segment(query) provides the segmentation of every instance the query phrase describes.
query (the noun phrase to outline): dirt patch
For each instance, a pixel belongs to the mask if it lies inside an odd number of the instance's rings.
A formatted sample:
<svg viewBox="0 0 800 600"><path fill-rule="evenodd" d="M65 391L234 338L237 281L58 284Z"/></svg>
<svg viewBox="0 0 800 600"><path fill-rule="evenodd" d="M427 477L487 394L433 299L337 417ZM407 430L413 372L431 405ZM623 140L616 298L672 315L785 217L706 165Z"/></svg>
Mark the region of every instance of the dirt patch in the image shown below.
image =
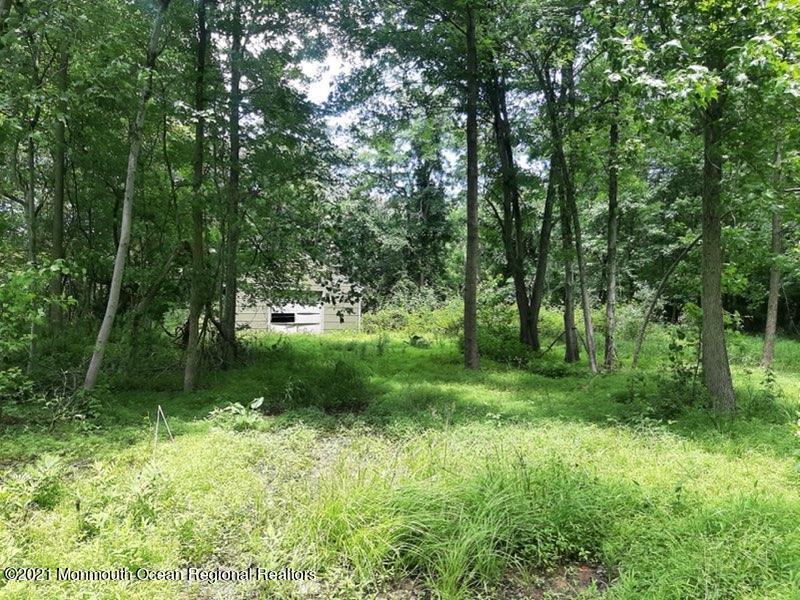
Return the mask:
<svg viewBox="0 0 800 600"><path fill-rule="evenodd" d="M573 600L594 598L598 595L603 595L609 587L612 577L603 566L577 563L557 567L551 570L531 572L518 570L509 573L501 584L496 587L480 592L476 590L474 597L486 600ZM428 600L434 597L421 581L412 579L404 579L393 584L374 596L374 600Z"/></svg>
<svg viewBox="0 0 800 600"><path fill-rule="evenodd" d="M566 600L580 598L588 592L598 592L602 594L608 589L611 578L609 573L603 566L576 563L560 566L548 571L535 573L521 572L512 573L491 597L509 600Z"/></svg>

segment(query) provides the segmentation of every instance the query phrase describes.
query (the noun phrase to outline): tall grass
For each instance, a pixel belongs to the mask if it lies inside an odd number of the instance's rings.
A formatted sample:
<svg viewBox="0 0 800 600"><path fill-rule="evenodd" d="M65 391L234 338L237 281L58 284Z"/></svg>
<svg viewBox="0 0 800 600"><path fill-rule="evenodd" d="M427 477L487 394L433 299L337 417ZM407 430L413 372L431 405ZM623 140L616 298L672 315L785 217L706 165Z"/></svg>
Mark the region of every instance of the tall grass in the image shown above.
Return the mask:
<svg viewBox="0 0 800 600"><path fill-rule="evenodd" d="M503 598L504 583L519 576L536 577L552 566L574 563L604 566L612 579L604 599L795 599L800 589L800 480L793 455L799 445L790 428L800 391L800 374L791 360L800 355L800 344L785 339L779 342L773 396L764 395L764 373L753 364L760 340L738 334L730 337L737 389L754 407L722 422L697 405L669 419L654 418L641 403L626 401L632 375L625 370L592 378L581 365L555 373L489 359L478 373L463 371L457 341L443 336L428 346L410 343L408 331L388 335L295 338L277 345L272 337L252 342L250 362L228 371L207 373L203 389L194 394L166 391L161 380L150 390L112 390L98 417L45 430L24 424L8 425L0 437L0 565L85 568L213 566L312 569L319 575L315 583L251 582L214 587L163 583L116 584L51 582L43 585L0 581L0 598L370 598L391 596L410 582L436 599ZM153 444L153 414L161 404L177 439ZM283 399L282 411L270 415L248 407L255 398ZM653 377L665 355L656 342L654 363L644 362L644 378ZM656 327L653 342L669 335Z"/></svg>

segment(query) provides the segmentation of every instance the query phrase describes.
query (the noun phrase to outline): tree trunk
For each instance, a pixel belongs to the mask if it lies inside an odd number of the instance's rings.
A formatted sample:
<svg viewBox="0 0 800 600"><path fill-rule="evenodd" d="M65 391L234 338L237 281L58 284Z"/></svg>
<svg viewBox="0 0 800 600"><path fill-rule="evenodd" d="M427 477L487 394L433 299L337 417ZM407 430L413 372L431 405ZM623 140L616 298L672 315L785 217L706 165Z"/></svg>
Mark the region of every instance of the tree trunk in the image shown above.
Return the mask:
<svg viewBox="0 0 800 600"><path fill-rule="evenodd" d="M65 187L66 126L65 125L67 106L65 98L67 91L67 77L69 58L67 51L62 51L57 79L59 96L54 135L55 139L54 164L54 187L52 237L52 256L54 261L62 260L65 256L64 245L64 209ZM56 329L60 329L62 325L62 313L60 305L56 303L51 305L50 315L51 325ZM51 283L51 294L55 297L60 297L62 293L62 273L55 273Z"/></svg>
<svg viewBox="0 0 800 600"><path fill-rule="evenodd" d="M189 392L195 390L200 353L200 318L205 302L204 286L205 264L205 253L204 246L205 228L203 206L202 188L204 177L204 153L205 119L203 115L205 108L205 77L208 36L206 20L206 0L199 0L197 14L197 38L195 96L195 108L197 115L193 164L192 236L191 250L192 256L192 268L186 360L184 376L184 391Z"/></svg>
<svg viewBox="0 0 800 600"><path fill-rule="evenodd" d="M32 265L36 265L36 226L35 222L36 216L35 193L36 178L35 163L35 142L33 136L33 130L32 128L27 139L26 155L27 179L25 193L25 215L26 237L26 254L28 262Z"/></svg>
<svg viewBox="0 0 800 600"><path fill-rule="evenodd" d="M575 324L574 305L574 274L573 255L575 250L573 242L571 223L563 189L559 186L562 239L562 247L564 255L564 297L565 361L569 363L579 362L579 351L577 329Z"/></svg>
<svg viewBox="0 0 800 600"><path fill-rule="evenodd" d="M230 159L227 197L227 234L225 242L225 255L224 270L225 284L223 304L222 324L225 332L223 339L226 361L230 362L236 356L236 309L238 286L237 262L240 230L239 200L241 167L240 154L241 150L240 127L242 41L242 28L240 4L237 0L234 4L234 19L230 54L231 84L229 103L229 129Z"/></svg>
<svg viewBox="0 0 800 600"><path fill-rule="evenodd" d="M617 254L619 219L618 208L618 177L619 165L618 161L619 129L618 89L615 84L612 94L612 111L609 135L608 200L607 250L606 259L606 328L604 350L604 367L609 370L613 368L616 358L615 336L616 328L617 270Z"/></svg>
<svg viewBox="0 0 800 600"><path fill-rule="evenodd" d="M467 57L467 97L466 101L467 119L467 233L464 300L465 304L464 312L465 368L470 369L479 369L480 365L477 335L477 290L479 266L478 197L478 128L477 113L478 91L478 75L476 19L474 10L470 5L467 9L467 30L466 35Z"/></svg>
<svg viewBox="0 0 800 600"><path fill-rule="evenodd" d="M767 313L762 360L762 366L766 369L772 368L776 338L781 273L778 260L782 252L782 226L779 202L772 209L772 220L771 243L772 263L770 269L769 290L767 306ZM779 196L783 193L781 179L781 151L780 146L776 153L775 170L776 192Z"/></svg>
<svg viewBox="0 0 800 600"><path fill-rule="evenodd" d="M545 71L540 69L537 75L545 90L545 102L548 114L552 143L558 166L560 183L563 196L562 218L571 221L571 235L574 239L579 278L581 301L585 330L585 342L591 373L598 373L597 361L588 284L588 278L583 250L580 222L577 206L574 183L564 147L563 129L560 119L559 102L556 97L551 79L545 76ZM574 119L574 77L572 65L569 64L562 68L562 98L567 100L570 120Z"/></svg>
<svg viewBox="0 0 800 600"><path fill-rule="evenodd" d="M591 306L588 287L588 277L582 241L580 222L571 174L568 170L561 173L564 181L567 214L561 217L571 219L577 263L581 301L585 330L585 342L591 373L598 372L593 326L591 312ZM566 160L562 152L561 157L562 167L566 167Z"/></svg>
<svg viewBox="0 0 800 600"><path fill-rule="evenodd" d="M36 178L35 162L36 152L34 137L35 121L32 121L27 142L27 181L25 199L25 218L27 238L27 258L30 266L36 266L37 262L36 229L36 198L35 194ZM36 322L32 320L30 324L30 339L28 351L28 359L26 371L29 375L33 371L36 352Z"/></svg>
<svg viewBox="0 0 800 600"><path fill-rule="evenodd" d="M504 83L494 69L486 90L493 116L493 126L497 150L500 161L503 202L502 230L507 266L512 275L519 320L520 339L525 345L533 346L533 329L525 273L525 254L522 218L519 199L520 195L512 144L506 104L506 92Z"/></svg>
<svg viewBox="0 0 800 600"><path fill-rule="evenodd" d="M553 223L553 210L557 191L556 182L557 170L554 164L554 160L551 158L546 197L539 237L538 241L536 270L531 294L530 311L530 317L532 326L531 333L531 345L534 350L539 351L541 346L538 323L544 296L546 275L548 266L550 242Z"/></svg>
<svg viewBox="0 0 800 600"><path fill-rule="evenodd" d="M148 46L146 64L147 76L140 94L135 119L130 132L131 139L127 169L119 241L117 249L105 315L98 333L93 354L84 380L84 389L92 390L96 383L118 308L123 275L131 235L133 202L135 179L142 142L142 136L146 115L148 102L152 94L154 72L165 15L170 0L160 0L159 9L154 19Z"/></svg>
<svg viewBox="0 0 800 600"><path fill-rule="evenodd" d="M702 343L702 360L704 383L710 394L715 408L719 412L732 412L735 407L735 399L725 339L722 299L722 275L721 220L720 216L722 167L721 130L722 107L719 99L713 99L703 111L702 118L704 145L704 157L702 203L702 280L701 303L703 312L701 337Z"/></svg>

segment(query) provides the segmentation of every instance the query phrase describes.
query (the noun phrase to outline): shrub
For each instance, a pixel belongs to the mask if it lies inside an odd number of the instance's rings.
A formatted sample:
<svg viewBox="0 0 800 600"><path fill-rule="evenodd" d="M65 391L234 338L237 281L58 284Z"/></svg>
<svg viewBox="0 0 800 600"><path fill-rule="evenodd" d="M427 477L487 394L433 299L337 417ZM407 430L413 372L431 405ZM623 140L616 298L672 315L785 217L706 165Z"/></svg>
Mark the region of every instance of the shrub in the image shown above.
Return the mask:
<svg viewBox="0 0 800 600"><path fill-rule="evenodd" d="M287 410L298 410L311 407L320 409L328 413L359 412L365 409L371 397L371 393L366 376L357 366L348 360L340 358L331 361L310 362L303 364L302 371L289 370L286 376L277 383L261 397L251 404L251 409L270 415L279 414ZM244 414L248 411L240 404L233 404L225 410L240 421L249 421ZM243 428L250 428L246 422Z"/></svg>
<svg viewBox="0 0 800 600"><path fill-rule="evenodd" d="M786 396L776 380L774 372L770 369L765 372L761 381L758 386L748 385L737 391L737 411L740 416L749 419L757 419L768 422L783 423L791 420L792 411L786 402Z"/></svg>
<svg viewBox="0 0 800 600"><path fill-rule="evenodd" d="M694 326L681 325L669 329L668 358L668 372L648 376L639 371L627 377L625 389L615 399L639 407L648 418L672 420L690 407L708 404L708 398L704 387L699 383L699 333ZM633 418L640 418L642 414L634 414Z"/></svg>
<svg viewBox="0 0 800 600"><path fill-rule="evenodd" d="M60 501L64 495L64 465L61 459L56 456L47 454L42 456L34 463L28 466L20 473L14 475L7 479L0 488L0 512L10 519L16 511L37 508L45 510L52 510Z"/></svg>
<svg viewBox="0 0 800 600"><path fill-rule="evenodd" d="M453 336L458 335L462 328L463 318L463 302L459 299L441 300L433 296L411 296L383 306L371 313L366 313L363 317L363 330L368 333L378 333L390 331L402 332L411 335L431 336L435 338Z"/></svg>
<svg viewBox="0 0 800 600"><path fill-rule="evenodd" d="M357 412L362 410L368 405L369 393L366 379L360 370L353 364L338 358L332 365L326 365L321 369L318 377L314 382L315 392L312 396L312 406L317 406L328 412Z"/></svg>
<svg viewBox="0 0 800 600"><path fill-rule="evenodd" d="M0 370L0 407L10 402L19 402L27 400L34 395L34 389L33 382L23 374L22 370L16 367L4 370Z"/></svg>

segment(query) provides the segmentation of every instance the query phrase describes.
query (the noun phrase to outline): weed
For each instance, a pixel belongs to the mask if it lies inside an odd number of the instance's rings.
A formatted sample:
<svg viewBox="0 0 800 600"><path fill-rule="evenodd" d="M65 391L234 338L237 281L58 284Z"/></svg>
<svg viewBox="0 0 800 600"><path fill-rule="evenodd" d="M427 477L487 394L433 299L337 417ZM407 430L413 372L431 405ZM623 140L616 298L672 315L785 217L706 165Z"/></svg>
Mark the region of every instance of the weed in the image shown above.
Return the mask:
<svg viewBox="0 0 800 600"><path fill-rule="evenodd" d="M561 377L544 379L536 366L561 367L559 352L527 360L521 370L486 359L480 372L464 371L456 340L439 340L423 351L409 348L410 332L436 339L421 329L384 335L380 353L376 336L277 339L271 335L249 341L251 362L207 373L203 388L194 394L115 388L113 398L96 406L98 429L86 429L75 419L59 420L51 431L32 422L6 422L0 441L0 556L10 564L171 569L184 565L314 569L320 586L313 589L278 582L199 589L161 582L115 587L114 583L56 582L35 589L36 598L117 597L146 600L188 596L377 598L393 582L413 581L414 593L445 599L496 597L509 572L535 576L566 564L603 565L613 576L606 594L612 600L706 598L796 598L800 552L800 498L794 466L800 422L782 417L779 410L797 410L799 344L781 338L773 375L734 368L741 411L734 419L718 424L704 411L698 394L671 418L652 409L663 386L691 370L694 347L687 334L682 361L669 361L666 329L654 327L652 349L642 371L585 376L583 366L568 367ZM159 404L166 410L176 440L153 447L150 415ZM31 597L23 582L3 582L3 596ZM742 351L757 357L761 340L742 336ZM678 365L662 374L647 369L650 360ZM549 310L542 322L558 328L558 314ZM513 339L516 331L498 327L498 339ZM761 412L747 408L749 393ZM278 405L283 414L266 416Z"/></svg>

